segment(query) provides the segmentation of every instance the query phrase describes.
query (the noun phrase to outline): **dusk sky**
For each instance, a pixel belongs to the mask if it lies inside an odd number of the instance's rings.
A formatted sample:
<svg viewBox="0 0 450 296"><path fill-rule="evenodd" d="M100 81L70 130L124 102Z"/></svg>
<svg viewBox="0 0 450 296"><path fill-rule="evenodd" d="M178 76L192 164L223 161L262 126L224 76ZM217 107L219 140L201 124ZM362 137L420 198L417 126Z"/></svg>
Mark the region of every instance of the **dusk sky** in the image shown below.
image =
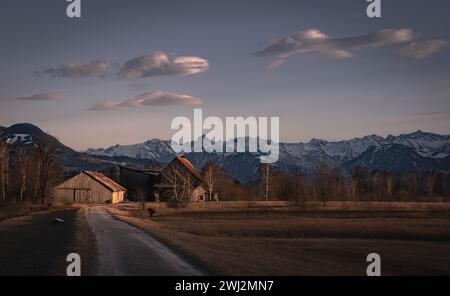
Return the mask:
<svg viewBox="0 0 450 296"><path fill-rule="evenodd" d="M5 126L23 122L33 123L57 137L65 144L75 149L137 143L154 138L168 139L174 134L169 125L175 116L193 117L193 108L203 108L205 116L280 116L280 140L289 142L308 141L313 137L337 141L376 133L383 136L419 130L450 134L450 2L444 1L382 0L382 19L371 19L366 16L366 0L328 1L275 0L271 1L195 1L82 0L82 18L70 20L66 15L67 2L63 0L28 1L7 0L1 2L0 17L0 125Z"/></svg>

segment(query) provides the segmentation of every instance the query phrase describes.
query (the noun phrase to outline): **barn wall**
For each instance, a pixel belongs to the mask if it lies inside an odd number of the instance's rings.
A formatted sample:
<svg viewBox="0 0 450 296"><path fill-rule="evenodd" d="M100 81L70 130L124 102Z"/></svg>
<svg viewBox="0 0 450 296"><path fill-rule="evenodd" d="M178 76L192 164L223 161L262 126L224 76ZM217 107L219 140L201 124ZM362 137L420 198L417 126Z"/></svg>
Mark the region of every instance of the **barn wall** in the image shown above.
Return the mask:
<svg viewBox="0 0 450 296"><path fill-rule="evenodd" d="M114 203L118 203L123 202L124 198L124 193L126 192L122 191L116 191L118 192L114 192L112 196L113 196L112 202Z"/></svg>
<svg viewBox="0 0 450 296"><path fill-rule="evenodd" d="M123 202L124 200L125 195L125 191L118 191L120 192L116 192L118 193L118 197L117 202Z"/></svg>
<svg viewBox="0 0 450 296"><path fill-rule="evenodd" d="M110 189L107 188L89 176L81 172L80 174L66 181L55 188L54 192L54 196L55 200L67 203L106 203L107 201L112 202L113 195Z"/></svg>
<svg viewBox="0 0 450 296"><path fill-rule="evenodd" d="M156 177L148 173L136 170L120 167L119 176L119 184L126 188L127 188L127 198L131 200L138 201L142 199L141 194L144 194L147 200L151 201L154 200L153 189L153 185L157 182Z"/></svg>

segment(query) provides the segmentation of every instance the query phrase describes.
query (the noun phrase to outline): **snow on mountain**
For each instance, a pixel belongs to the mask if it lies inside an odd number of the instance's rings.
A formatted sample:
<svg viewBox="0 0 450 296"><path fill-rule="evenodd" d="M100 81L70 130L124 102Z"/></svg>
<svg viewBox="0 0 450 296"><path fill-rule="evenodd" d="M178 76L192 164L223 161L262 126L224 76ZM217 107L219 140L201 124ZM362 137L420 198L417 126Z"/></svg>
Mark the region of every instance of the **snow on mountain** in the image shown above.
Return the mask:
<svg viewBox="0 0 450 296"><path fill-rule="evenodd" d="M329 142L325 140L313 139L307 143L289 143L281 144L283 151L296 157L303 157L312 154L321 155L319 154L325 155L338 164L358 156L372 146L378 146L386 144L386 139L376 135L372 135L361 138L355 138L347 141Z"/></svg>
<svg viewBox="0 0 450 296"><path fill-rule="evenodd" d="M306 143L280 143L279 159L275 166L287 171L298 167L304 174L310 174L320 161L324 161L333 166L348 171L356 165L363 165L370 169L388 169L398 171L438 169L450 172L450 136L417 131L413 133L396 136L381 137L376 135L371 135L360 138L335 142L318 139L313 139ZM130 145L115 145L108 148L88 149L84 153L75 151L59 142L60 148L63 153L63 164L66 170L97 169L120 163L142 164L144 159L154 160L160 163L169 163L175 155L168 140L153 139L142 143ZM193 152L186 155L200 170L207 160L212 160L221 165L238 180L244 183L253 182L258 178L257 168L260 162L258 153L221 153ZM25 145L31 145L34 139L45 137L57 140L32 124L23 123L0 129L0 138L12 146ZM243 142L234 139L222 144L235 144L241 148L246 148L250 140L246 137ZM203 139L199 137L198 142Z"/></svg>
<svg viewBox="0 0 450 296"><path fill-rule="evenodd" d="M32 124L26 123L20 123L11 126L0 131L0 141L5 141L10 147L9 151L11 155L14 155L16 148L23 147L32 148L33 143L39 139L46 141L55 141L58 148L58 156L60 159L60 163L65 172L84 170L100 170L114 165L118 163L134 164L142 161L134 158L129 160L127 157L112 158L105 156L94 156L87 154L78 152L63 144L59 140L43 131L38 127Z"/></svg>
<svg viewBox="0 0 450 296"><path fill-rule="evenodd" d="M351 160L343 164L342 168L349 170L356 166L361 165L372 170L378 169L379 170L390 170L398 172L402 172L416 170L423 170L440 169L447 170L450 168L442 166L440 159L432 158L423 156L417 152L414 148L401 144L389 144L381 146L373 146L368 149L358 157Z"/></svg>
<svg viewBox="0 0 450 296"><path fill-rule="evenodd" d="M28 145L33 143L31 134L11 134L6 137L6 142L11 145L18 144Z"/></svg>
<svg viewBox="0 0 450 296"><path fill-rule="evenodd" d="M307 162L308 158L312 158L313 161L322 158L326 159L332 163L338 165L355 158L359 156L370 147L377 147L390 144L400 144L412 148L419 154L424 157L439 158L444 158L450 155L450 136L444 136L419 131L409 134L403 134L399 136L389 136L385 138L376 135L372 135L361 138L356 138L348 140L333 142L317 139L313 139L307 143L280 143L280 159L288 160L296 162ZM176 154L172 151L169 140L163 140L153 139L143 143L130 145L116 145L105 149L101 148L97 149L89 149L84 152L94 155L115 156L125 156L134 158L155 159L165 162L169 161Z"/></svg>
<svg viewBox="0 0 450 296"><path fill-rule="evenodd" d="M450 155L450 135L441 135L430 133L423 132L419 130L419 131L409 134L403 134L396 137L390 135L387 139L390 143L401 144L412 148L418 153L422 156L426 157L439 158L443 158Z"/></svg>
<svg viewBox="0 0 450 296"><path fill-rule="evenodd" d="M310 174L319 161L324 161L335 167L348 168L353 165L362 164L372 169L392 169L402 171L409 169L428 169L433 168L447 170L449 165L445 165L450 157L450 136L446 136L418 131L413 133L384 137L373 135L341 141L334 142L318 139L313 139L306 143L280 143L280 148L279 160L275 165L284 170L290 170L297 166L306 174ZM209 158L222 166L237 179L242 182L251 182L257 178L256 169L259 162L258 153L209 153L205 152L199 153L192 152L187 154L188 158L200 169ZM89 149L85 152L93 155L114 156L125 156L133 158L153 159L163 163L169 162L175 155L170 146L170 141L154 139L139 144L129 145L117 145L104 149ZM236 143L236 147L241 144L235 139L226 143ZM249 138L245 138L244 144L248 145Z"/></svg>
<svg viewBox="0 0 450 296"><path fill-rule="evenodd" d="M153 159L157 160L161 162L169 162L175 155L170 145L170 141L154 139L142 143L129 145L115 145L105 149L101 148L95 149L89 149L84 152L92 155L111 156L109 157L125 156L133 158L148 159Z"/></svg>

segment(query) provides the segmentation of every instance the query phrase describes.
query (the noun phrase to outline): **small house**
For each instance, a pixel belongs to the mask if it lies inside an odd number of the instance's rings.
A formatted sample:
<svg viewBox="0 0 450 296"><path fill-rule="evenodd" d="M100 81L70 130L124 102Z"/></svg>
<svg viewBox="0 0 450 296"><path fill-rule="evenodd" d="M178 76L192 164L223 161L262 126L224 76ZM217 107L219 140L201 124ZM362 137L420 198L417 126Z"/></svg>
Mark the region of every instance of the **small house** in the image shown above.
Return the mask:
<svg viewBox="0 0 450 296"><path fill-rule="evenodd" d="M101 173L88 171L82 171L82 172L66 181L54 188L54 200L66 203L101 204L112 203L118 203L124 200L126 189Z"/></svg>

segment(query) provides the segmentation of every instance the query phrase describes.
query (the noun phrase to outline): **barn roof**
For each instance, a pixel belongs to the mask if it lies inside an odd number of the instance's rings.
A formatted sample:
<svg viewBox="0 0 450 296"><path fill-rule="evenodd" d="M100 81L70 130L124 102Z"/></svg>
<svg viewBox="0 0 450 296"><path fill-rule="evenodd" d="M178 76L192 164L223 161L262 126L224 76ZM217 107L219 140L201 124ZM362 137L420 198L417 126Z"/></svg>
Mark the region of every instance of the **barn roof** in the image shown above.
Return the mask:
<svg viewBox="0 0 450 296"><path fill-rule="evenodd" d="M188 157L182 156L177 156L176 158L193 174L200 180L202 181L202 178L200 174L195 167L187 158Z"/></svg>
<svg viewBox="0 0 450 296"><path fill-rule="evenodd" d="M132 171L134 172L151 175L154 176L160 174L161 170L149 169L140 169L126 166L120 165L118 165L119 169Z"/></svg>
<svg viewBox="0 0 450 296"><path fill-rule="evenodd" d="M114 192L119 191L126 191L126 188L125 188L103 174L101 173L89 171L82 171L86 174L100 183Z"/></svg>

